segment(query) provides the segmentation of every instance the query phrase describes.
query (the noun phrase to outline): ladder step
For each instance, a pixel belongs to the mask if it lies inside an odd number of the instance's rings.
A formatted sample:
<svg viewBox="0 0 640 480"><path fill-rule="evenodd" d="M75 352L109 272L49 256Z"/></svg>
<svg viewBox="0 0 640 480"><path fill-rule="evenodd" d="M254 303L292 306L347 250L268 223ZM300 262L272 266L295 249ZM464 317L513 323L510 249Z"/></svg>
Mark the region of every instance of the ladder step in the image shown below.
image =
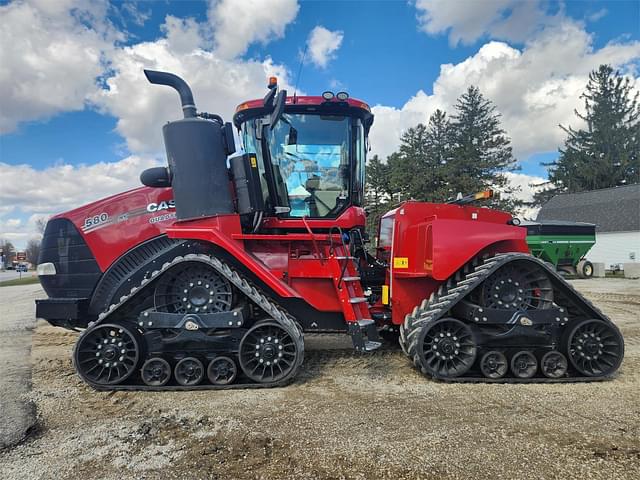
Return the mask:
<svg viewBox="0 0 640 480"><path fill-rule="evenodd" d="M353 298L352 298L348 301L352 304L363 303L367 301L367 298L365 297L355 297Z"/></svg>
<svg viewBox="0 0 640 480"><path fill-rule="evenodd" d="M352 276L350 277L343 277L342 281L358 281L362 278L358 276Z"/></svg>
<svg viewBox="0 0 640 480"><path fill-rule="evenodd" d="M369 352L374 351L381 347L382 343L383 342L371 341L366 341L364 344L364 349L363 347L362 351Z"/></svg>

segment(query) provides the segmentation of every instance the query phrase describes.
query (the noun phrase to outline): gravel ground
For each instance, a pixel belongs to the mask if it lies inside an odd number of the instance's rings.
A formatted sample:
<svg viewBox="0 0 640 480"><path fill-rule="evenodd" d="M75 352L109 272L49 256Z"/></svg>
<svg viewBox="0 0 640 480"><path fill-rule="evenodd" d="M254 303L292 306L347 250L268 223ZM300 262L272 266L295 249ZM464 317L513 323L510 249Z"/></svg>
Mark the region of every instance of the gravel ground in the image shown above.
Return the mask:
<svg viewBox="0 0 640 480"><path fill-rule="evenodd" d="M0 449L10 446L22 440L36 421L34 404L24 395L30 391L31 379L31 364L30 360L31 342L31 332L36 323L34 316L35 310L34 300L42 291L39 284L32 285L0 288L0 363L2 367L0 379Z"/></svg>
<svg viewBox="0 0 640 480"><path fill-rule="evenodd" d="M619 325L626 339L626 358L615 380L592 384L532 385L444 384L426 380L414 370L399 350L388 350L367 356L353 355L347 336L306 337L308 353L299 379L287 388L257 391L183 392L142 393L134 392L98 393L83 385L74 374L69 357L76 334L39 323L33 338L33 389L29 396L38 408L38 431L29 440L0 454L0 478L119 479L124 477L152 479L249 478L504 478L533 479L546 478L640 479L640 281L596 279L574 283Z"/></svg>

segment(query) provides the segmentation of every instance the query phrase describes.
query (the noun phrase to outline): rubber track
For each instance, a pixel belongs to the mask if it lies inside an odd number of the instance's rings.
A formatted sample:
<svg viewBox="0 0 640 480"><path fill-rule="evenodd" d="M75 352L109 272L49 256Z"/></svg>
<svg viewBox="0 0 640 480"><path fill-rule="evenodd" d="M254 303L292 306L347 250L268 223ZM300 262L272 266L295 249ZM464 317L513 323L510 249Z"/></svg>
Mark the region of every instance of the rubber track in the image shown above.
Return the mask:
<svg viewBox="0 0 640 480"><path fill-rule="evenodd" d="M91 323L85 332L90 331L93 327L110 319L115 313L135 296L137 296L158 277L171 268L179 264L189 262L199 262L210 266L237 288L275 321L284 326L293 335L299 351L298 361L293 370L287 377L277 382L218 385L207 384L191 386L170 385L159 387L152 387L144 384L136 385L104 385L87 382L94 389L102 391L125 390L161 391L204 390L221 390L255 388L269 388L285 386L293 381L297 374L304 358L304 343L302 330L295 321L293 317L271 301L251 283L228 265L217 258L202 254L189 254L182 256L177 256L172 261L164 263L161 269L152 272L150 276L142 280L139 285L132 287L129 294L121 297L117 303L113 304L104 312L100 314L97 321Z"/></svg>
<svg viewBox="0 0 640 480"><path fill-rule="evenodd" d="M567 291L565 295L572 294L598 315L600 319L607 322L615 327L615 324L587 299L578 293L576 289L557 273L552 265L528 254L518 253L497 254L483 261L476 259L466 265L439 287L437 291L408 314L400 328L400 344L403 351L413 362L414 366L424 374L430 376L422 366L417 347L418 337L424 323L436 321L449 311L461 300L470 293L492 274L505 264L517 260L524 260L536 263L564 287ZM432 378L450 383L561 383L584 382L607 380L616 376L614 372L607 376L589 377L585 376L554 379L539 377L523 379L505 376L499 379L491 379L479 376L467 377L445 377L433 376Z"/></svg>

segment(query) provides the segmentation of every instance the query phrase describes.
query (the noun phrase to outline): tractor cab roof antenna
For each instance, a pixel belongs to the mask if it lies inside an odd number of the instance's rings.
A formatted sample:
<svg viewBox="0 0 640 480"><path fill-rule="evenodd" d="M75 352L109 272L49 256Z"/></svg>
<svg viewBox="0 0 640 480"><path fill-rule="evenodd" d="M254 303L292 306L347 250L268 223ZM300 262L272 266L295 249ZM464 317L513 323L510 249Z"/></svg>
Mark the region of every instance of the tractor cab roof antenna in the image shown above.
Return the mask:
<svg viewBox="0 0 640 480"><path fill-rule="evenodd" d="M294 91L292 103L295 104L297 103L297 86L298 86L301 74L308 47L308 43L309 42L305 43L305 47L300 63L296 81L294 88Z"/></svg>

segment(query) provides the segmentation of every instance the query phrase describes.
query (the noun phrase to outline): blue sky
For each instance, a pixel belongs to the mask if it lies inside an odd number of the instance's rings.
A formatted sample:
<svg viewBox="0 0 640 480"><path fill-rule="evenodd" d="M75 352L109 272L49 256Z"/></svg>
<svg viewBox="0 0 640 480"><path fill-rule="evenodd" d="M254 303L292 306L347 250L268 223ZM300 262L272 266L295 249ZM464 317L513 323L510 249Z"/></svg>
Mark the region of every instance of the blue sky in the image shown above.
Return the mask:
<svg viewBox="0 0 640 480"><path fill-rule="evenodd" d="M267 75L275 72L290 89L296 80L301 52L309 45L298 89L310 94L343 89L373 105L377 120L372 135L373 152L384 156L393 151L403 130L427 118L436 107L450 111L455 99L469 84L476 84L497 106L522 167L522 176L513 180L526 187L529 178L546 176L539 162L553 159L563 138L557 125L577 122L572 113L590 70L607 61L636 79L640 65L640 3L636 1L573 1L561 2L500 0L449 2L425 0L409 1L229 1L90 2L82 0L0 2L0 32L4 53L0 53L0 68L8 72L1 81L0 144L0 235L21 244L34 235L34 220L136 184L137 170L163 159L159 133L161 123L179 115L176 99L166 92L155 92L141 77L141 66L176 70L192 84L197 102L206 110L218 112L229 118L235 105L248 97L261 96ZM88 178L97 181L99 188L88 188ZM63 193L52 187L58 182Z"/></svg>

